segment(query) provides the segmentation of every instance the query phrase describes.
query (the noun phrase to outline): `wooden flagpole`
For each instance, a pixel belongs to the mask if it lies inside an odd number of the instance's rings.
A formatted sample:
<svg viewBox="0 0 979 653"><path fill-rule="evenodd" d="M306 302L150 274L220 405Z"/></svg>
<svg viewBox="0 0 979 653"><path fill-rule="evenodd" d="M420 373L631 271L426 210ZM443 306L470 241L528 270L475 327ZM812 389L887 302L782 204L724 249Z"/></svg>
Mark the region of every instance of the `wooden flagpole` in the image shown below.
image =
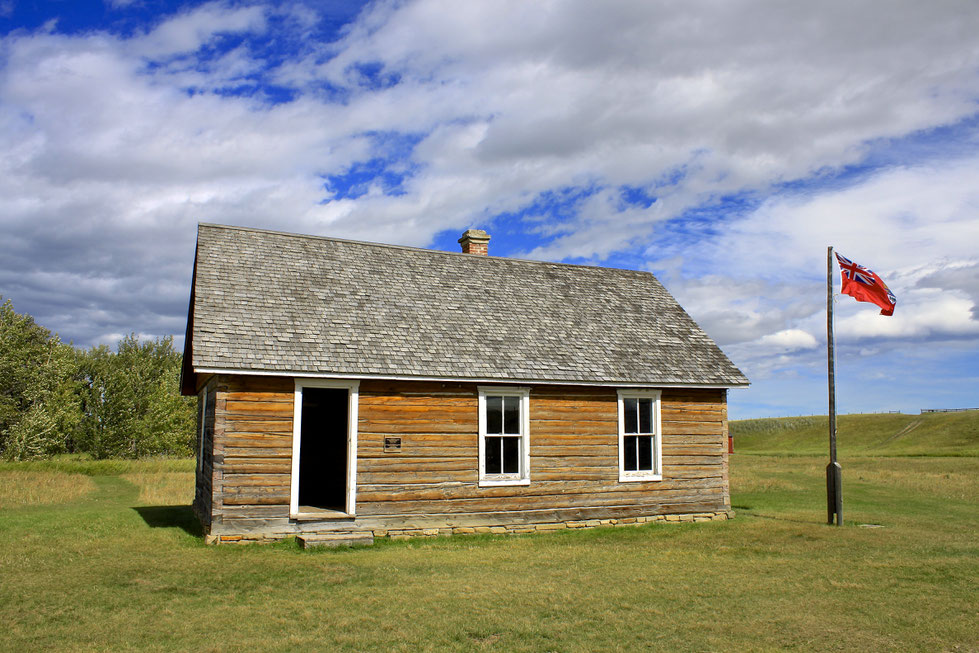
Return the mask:
<svg viewBox="0 0 979 653"><path fill-rule="evenodd" d="M828 523L833 524L835 516L837 526L843 526L842 507L841 476L841 467L837 460L836 433L835 353L834 323L833 314L833 247L829 246L827 253L827 332L829 427L830 462L826 469Z"/></svg>

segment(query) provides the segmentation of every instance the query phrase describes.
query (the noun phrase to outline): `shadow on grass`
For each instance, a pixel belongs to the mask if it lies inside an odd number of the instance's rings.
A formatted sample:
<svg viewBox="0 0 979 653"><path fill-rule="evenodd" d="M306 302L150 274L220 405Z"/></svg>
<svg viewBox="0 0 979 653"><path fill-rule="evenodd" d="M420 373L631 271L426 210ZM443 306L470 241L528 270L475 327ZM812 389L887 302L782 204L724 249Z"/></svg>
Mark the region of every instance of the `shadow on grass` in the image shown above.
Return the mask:
<svg viewBox="0 0 979 653"><path fill-rule="evenodd" d="M801 518L794 518L779 514L766 514L755 512L752 506L744 504L732 504L732 509L736 511L744 511L745 514L754 517L771 520L805 524L823 523L822 522Z"/></svg>
<svg viewBox="0 0 979 653"><path fill-rule="evenodd" d="M133 508L142 518L150 528L180 528L190 535L196 537L203 537L203 531L201 525L194 514L191 505L170 505L168 506L142 506Z"/></svg>

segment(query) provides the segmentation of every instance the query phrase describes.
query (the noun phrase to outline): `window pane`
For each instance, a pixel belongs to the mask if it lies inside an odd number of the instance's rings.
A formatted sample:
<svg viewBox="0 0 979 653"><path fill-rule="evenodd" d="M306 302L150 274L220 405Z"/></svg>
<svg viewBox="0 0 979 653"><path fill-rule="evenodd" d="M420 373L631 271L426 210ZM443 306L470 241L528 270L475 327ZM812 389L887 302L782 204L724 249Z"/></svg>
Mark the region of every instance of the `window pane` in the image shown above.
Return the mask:
<svg viewBox="0 0 979 653"><path fill-rule="evenodd" d="M486 432L496 434L503 432L502 403L503 397L486 397L486 419L487 423Z"/></svg>
<svg viewBox="0 0 979 653"><path fill-rule="evenodd" d="M637 471L637 436L626 436L623 438L624 458L624 471Z"/></svg>
<svg viewBox="0 0 979 653"><path fill-rule="evenodd" d="M636 433L638 428L637 417L637 400L633 398L623 398L624 422L624 433Z"/></svg>
<svg viewBox="0 0 979 653"><path fill-rule="evenodd" d="M503 442L503 469L504 473L513 474L517 474L521 471L519 462L520 456L520 438L516 437L509 437L507 438L502 438Z"/></svg>
<svg viewBox="0 0 979 653"><path fill-rule="evenodd" d="M648 398L639 399L639 433L652 433L652 400Z"/></svg>
<svg viewBox="0 0 979 653"><path fill-rule="evenodd" d="M502 473L502 448L504 438L500 437L485 437L485 452L486 474L497 474Z"/></svg>
<svg viewBox="0 0 979 653"><path fill-rule="evenodd" d="M653 471L653 457L652 453L653 449L653 436L643 436L638 438L638 470Z"/></svg>
<svg viewBox="0 0 979 653"><path fill-rule="evenodd" d="M508 434L520 434L519 421L519 407L520 399L517 397L504 397L504 429L502 432Z"/></svg>

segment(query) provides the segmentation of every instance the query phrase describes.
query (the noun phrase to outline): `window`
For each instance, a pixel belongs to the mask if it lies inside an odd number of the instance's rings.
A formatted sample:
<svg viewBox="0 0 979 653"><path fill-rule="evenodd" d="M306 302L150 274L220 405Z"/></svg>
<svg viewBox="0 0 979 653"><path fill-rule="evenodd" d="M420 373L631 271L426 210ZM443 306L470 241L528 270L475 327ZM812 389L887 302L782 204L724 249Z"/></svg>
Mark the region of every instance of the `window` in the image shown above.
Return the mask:
<svg viewBox="0 0 979 653"><path fill-rule="evenodd" d="M660 409L660 392L652 390L619 390L618 395L619 451L619 481L662 480Z"/></svg>
<svg viewBox="0 0 979 653"><path fill-rule="evenodd" d="M479 486L510 485L529 485L529 388L478 387L479 419Z"/></svg>

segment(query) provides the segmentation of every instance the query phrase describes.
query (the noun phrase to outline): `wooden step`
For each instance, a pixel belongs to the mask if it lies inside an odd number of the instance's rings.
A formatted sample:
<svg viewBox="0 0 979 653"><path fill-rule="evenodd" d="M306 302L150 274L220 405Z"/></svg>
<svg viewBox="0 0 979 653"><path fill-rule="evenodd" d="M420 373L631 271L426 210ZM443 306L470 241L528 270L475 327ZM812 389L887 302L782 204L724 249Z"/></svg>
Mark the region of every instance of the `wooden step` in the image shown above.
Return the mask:
<svg viewBox="0 0 979 653"><path fill-rule="evenodd" d="M297 536L297 540L304 549L315 547L366 546L374 544L374 537L372 532L368 531L367 532L351 533L334 533L308 534Z"/></svg>

